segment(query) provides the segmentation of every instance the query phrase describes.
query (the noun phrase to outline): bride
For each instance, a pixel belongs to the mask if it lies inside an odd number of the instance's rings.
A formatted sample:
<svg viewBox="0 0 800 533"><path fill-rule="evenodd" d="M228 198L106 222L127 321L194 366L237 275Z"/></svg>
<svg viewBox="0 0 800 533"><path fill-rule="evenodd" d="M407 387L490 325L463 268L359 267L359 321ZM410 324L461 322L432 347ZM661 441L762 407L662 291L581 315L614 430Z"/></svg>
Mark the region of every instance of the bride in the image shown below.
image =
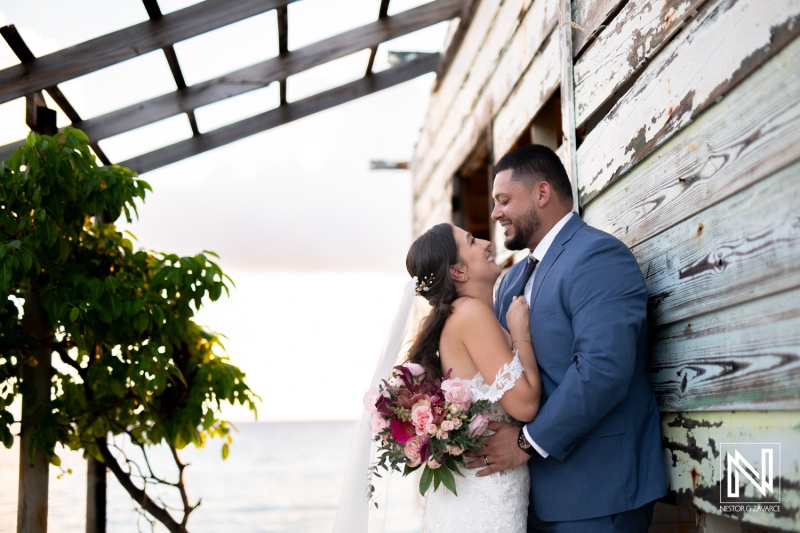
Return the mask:
<svg viewBox="0 0 800 533"><path fill-rule="evenodd" d="M430 379L440 378L449 368L452 376L468 381L474 400L486 399L492 402L491 419L497 421L532 421L538 411L541 386L529 330L530 314L525 298L516 298L507 314L508 331L504 330L493 313L493 287L501 271L490 252L490 243L449 224L440 224L433 227L415 241L409 250L406 262L408 272L419 280L418 293L432 305L431 313L425 318L409 351L408 361L422 365ZM463 477L455 476L458 497L446 490L427 491L422 516L421 533L458 532L526 532L530 480L527 464L516 468L477 478L475 470L460 468ZM490 458L483 456L482 461L488 465Z"/></svg>
<svg viewBox="0 0 800 533"><path fill-rule="evenodd" d="M407 361L423 365L427 379L437 379L450 370L452 375L468 382L474 401L485 399L491 402L490 418L495 421L532 421L538 411L541 389L540 379L531 341L529 308L524 298L516 298L506 315L509 331L504 330L493 313L492 293L494 285L501 272L490 252L490 243L449 224L439 224L430 229L412 244L406 260L407 269L414 278L408 288L376 369L372 385L386 377L394 364L404 335L412 298L416 294L426 299L432 308L421 324L409 350ZM442 487L437 492L430 489L426 492L420 533L459 532L495 532L524 533L526 529L530 482L527 464L519 467L479 477L474 469L460 468L462 476L455 476L458 497ZM356 426L333 533L352 533L367 531L367 483L365 474L370 455L371 437L369 418L362 415ZM490 457L484 456L479 460L490 465Z"/></svg>

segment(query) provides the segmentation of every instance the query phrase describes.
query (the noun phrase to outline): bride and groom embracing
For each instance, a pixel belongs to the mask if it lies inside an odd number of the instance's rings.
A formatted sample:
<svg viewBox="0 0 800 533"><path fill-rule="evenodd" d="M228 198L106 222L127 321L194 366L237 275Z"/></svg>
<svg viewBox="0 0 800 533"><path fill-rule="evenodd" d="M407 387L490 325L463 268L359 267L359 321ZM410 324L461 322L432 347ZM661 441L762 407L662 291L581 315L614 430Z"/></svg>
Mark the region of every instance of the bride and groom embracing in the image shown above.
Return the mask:
<svg viewBox="0 0 800 533"><path fill-rule="evenodd" d="M501 282L493 302L492 291L501 270L491 256L490 243L448 224L436 225L414 242L407 256L407 270L419 280L427 279L426 290L417 292L433 306L414 339L407 360L423 366L430 380L447 373L468 382L474 398L492 401L490 430L483 449L469 453L461 476L455 476L458 496L446 490L426 492L421 532L645 532L649 526L655 501L666 493L658 410L647 374L647 290L638 264L626 246L616 238L585 224L572 210L572 190L565 169L554 151L539 145L527 145L505 155L494 168L492 218L503 226L506 249L531 251L528 260L514 265Z"/></svg>

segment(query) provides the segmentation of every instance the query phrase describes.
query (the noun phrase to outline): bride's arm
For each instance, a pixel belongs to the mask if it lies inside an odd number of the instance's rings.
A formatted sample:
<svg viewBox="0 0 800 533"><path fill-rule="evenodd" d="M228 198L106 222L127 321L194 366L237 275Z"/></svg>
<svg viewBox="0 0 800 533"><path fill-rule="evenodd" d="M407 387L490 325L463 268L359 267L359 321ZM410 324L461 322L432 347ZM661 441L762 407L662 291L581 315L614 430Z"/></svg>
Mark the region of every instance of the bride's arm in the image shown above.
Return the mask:
<svg viewBox="0 0 800 533"><path fill-rule="evenodd" d="M505 338L503 330L493 313L486 305L476 300L466 300L451 317L457 329L456 334L462 341L473 361L487 384L492 385L502 370L513 370L513 354ZM538 370L531 345L521 346L526 343L514 343L523 369L522 374L511 387L501 392L498 402L507 413L518 420L529 421L533 419L538 411L541 387L538 378ZM517 332L515 327L512 335Z"/></svg>

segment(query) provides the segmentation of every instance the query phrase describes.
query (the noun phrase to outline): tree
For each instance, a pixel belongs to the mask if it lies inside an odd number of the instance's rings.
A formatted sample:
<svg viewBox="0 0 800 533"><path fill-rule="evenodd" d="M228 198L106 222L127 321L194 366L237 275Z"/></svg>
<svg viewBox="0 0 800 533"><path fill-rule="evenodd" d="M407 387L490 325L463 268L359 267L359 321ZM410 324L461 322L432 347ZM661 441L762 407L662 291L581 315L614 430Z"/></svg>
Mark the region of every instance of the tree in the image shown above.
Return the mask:
<svg viewBox="0 0 800 533"><path fill-rule="evenodd" d="M88 147L88 138L79 130L70 127L52 137L30 133L25 145L17 149L0 167L0 294L7 294L0 302L0 438L6 447L13 445L15 420L8 408L16 396L28 397L36 393L36 384L25 380L26 371L56 354L62 363L54 369L49 391L51 400L36 411L30 429L28 454L42 453L57 467L60 463L54 449L58 442L103 462L147 515L154 517L175 533L185 531L189 515L197 506L189 501L178 451L189 444L202 447L209 436L226 438L222 453L227 458L231 425L219 417L222 402L245 404L255 413L257 397L245 383L243 371L230 364L218 336L194 323L194 315L206 300L216 301L232 282L206 252L190 257L136 250L130 238L117 230L114 221L124 214L128 222L151 187L133 172L117 165L98 166ZM149 468L147 446L158 444L168 446L178 467L179 479L168 483ZM107 436L126 435L145 455L145 465L137 465L115 451ZM180 494L179 516L147 488L155 483L172 487ZM43 332L29 326L36 316Z"/></svg>

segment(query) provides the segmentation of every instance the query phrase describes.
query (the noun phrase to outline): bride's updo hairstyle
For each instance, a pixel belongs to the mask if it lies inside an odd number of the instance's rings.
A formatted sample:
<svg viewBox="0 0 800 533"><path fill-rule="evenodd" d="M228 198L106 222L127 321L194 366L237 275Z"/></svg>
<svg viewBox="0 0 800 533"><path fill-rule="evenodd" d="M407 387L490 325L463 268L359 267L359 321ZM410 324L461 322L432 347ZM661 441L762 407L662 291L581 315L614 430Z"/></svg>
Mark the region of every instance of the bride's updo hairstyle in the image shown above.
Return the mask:
<svg viewBox="0 0 800 533"><path fill-rule="evenodd" d="M421 365L425 368L427 380L432 380L442 377L441 364L437 354L440 337L447 318L452 312L452 302L457 298L456 287L450 275L450 266L461 262L452 224L443 223L432 227L411 245L406 260L406 265L409 275L418 277L417 294L426 299L433 308L422 322L407 356L407 361Z"/></svg>

